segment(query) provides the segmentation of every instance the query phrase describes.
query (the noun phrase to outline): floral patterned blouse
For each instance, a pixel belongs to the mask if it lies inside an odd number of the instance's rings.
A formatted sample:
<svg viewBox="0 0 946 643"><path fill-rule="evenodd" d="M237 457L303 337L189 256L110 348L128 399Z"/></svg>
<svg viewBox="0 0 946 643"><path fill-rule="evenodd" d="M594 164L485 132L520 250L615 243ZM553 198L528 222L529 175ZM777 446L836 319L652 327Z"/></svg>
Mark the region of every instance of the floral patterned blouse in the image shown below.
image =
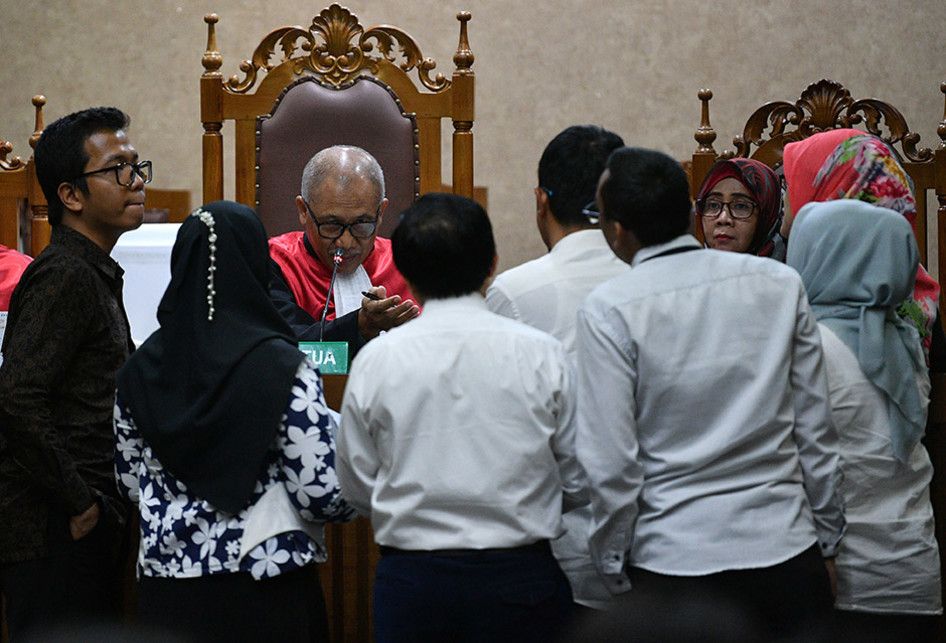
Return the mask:
<svg viewBox="0 0 946 643"><path fill-rule="evenodd" d="M140 515L139 576L184 578L221 573L248 572L256 579L271 577L328 558L324 545L314 541L302 531L290 531L267 539L239 559L241 539L249 510L272 485L284 484L291 502L305 520L317 522L339 522L353 519L354 512L341 497L334 467L335 447L334 441L335 423L328 413L318 373L307 358L300 365L292 388L285 415L249 503L237 515L219 512L206 501L191 495L183 484L166 471L139 434L129 410L123 405L119 394L115 407L115 472L120 492L137 505Z"/></svg>

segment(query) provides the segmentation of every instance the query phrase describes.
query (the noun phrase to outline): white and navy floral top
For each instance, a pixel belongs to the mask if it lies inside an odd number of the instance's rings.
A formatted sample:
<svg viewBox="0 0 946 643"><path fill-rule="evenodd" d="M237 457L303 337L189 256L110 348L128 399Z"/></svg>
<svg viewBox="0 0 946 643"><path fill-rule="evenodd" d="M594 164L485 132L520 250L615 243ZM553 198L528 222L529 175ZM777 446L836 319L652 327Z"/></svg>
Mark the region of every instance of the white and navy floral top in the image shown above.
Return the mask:
<svg viewBox="0 0 946 643"><path fill-rule="evenodd" d="M276 576L314 562L324 562L327 556L324 546L315 542L304 532L292 531L269 538L239 559L241 538L249 509L273 485L284 484L291 502L304 519L317 522L338 522L353 519L354 512L341 497L334 467L335 449L334 439L335 423L328 413L317 371L307 358L300 365L276 439L249 503L237 515L219 512L206 501L190 495L186 487L162 467L140 436L129 411L118 397L116 401L114 423L116 444L115 467L119 490L130 500L138 505L141 530L137 572L143 576L183 578L221 573L248 572L256 579Z"/></svg>

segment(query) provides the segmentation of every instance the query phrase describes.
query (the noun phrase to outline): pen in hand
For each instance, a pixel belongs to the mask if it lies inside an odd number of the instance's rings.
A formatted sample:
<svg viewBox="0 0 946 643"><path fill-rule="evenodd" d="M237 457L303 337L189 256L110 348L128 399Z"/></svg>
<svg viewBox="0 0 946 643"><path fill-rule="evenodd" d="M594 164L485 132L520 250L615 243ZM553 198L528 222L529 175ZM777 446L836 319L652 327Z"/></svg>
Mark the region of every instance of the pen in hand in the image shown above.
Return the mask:
<svg viewBox="0 0 946 643"><path fill-rule="evenodd" d="M375 301L379 301L383 299L383 298L371 292L367 291L362 291L361 293L362 295L370 300Z"/></svg>

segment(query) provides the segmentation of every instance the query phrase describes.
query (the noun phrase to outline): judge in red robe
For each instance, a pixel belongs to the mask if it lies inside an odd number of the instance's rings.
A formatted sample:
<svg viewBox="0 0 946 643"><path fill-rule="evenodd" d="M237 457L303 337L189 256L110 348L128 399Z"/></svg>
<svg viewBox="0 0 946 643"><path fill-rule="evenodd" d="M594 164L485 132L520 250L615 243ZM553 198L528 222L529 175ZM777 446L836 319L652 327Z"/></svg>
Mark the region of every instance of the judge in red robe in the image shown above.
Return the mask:
<svg viewBox="0 0 946 643"><path fill-rule="evenodd" d="M389 240L377 237L376 232L388 203L384 195L383 175L375 159L359 147L335 146L321 151L310 160L303 173L302 193L294 200L303 230L277 236L269 240L272 275L271 293L274 303L302 340L348 341L352 355L367 341L381 332L415 317L419 312L406 282L395 266ZM328 289L336 259L338 264L335 286L330 294ZM325 305L325 327L320 323ZM373 297L364 298L361 292L369 292Z"/></svg>

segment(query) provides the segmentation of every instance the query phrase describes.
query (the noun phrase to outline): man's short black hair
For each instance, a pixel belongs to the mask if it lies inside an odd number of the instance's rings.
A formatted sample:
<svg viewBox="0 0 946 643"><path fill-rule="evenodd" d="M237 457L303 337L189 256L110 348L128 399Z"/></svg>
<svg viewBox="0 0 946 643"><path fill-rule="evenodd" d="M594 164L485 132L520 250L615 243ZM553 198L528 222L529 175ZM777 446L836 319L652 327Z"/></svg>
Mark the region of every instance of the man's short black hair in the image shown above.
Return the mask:
<svg viewBox="0 0 946 643"><path fill-rule="evenodd" d="M417 291L417 295L426 298L441 299L461 296L475 292L480 289L490 273L495 255L495 243L491 225L485 210L477 203L467 198L450 194L432 193L423 196L401 215L401 219L392 236L393 255L397 268Z"/></svg>
<svg viewBox="0 0 946 643"><path fill-rule="evenodd" d="M644 247L667 242L687 232L690 224L691 206L687 177L680 163L664 153L648 149L623 147L612 153L607 162L608 178L600 187L602 217L616 221L635 235Z"/></svg>
<svg viewBox="0 0 946 643"><path fill-rule="evenodd" d="M555 219L563 226L588 226L588 221L581 211L584 206L594 200L596 187L611 151L625 145L620 136L597 125L575 125L567 128L557 135L546 147L539 161L538 172L539 186L551 192L549 196L550 209Z"/></svg>
<svg viewBox="0 0 946 643"><path fill-rule="evenodd" d="M63 215L64 207L58 196L58 188L63 183L73 182L84 194L88 194L88 187L85 178L76 178L84 172L89 158L85 148L86 139L101 131L112 132L127 128L131 120L123 111L113 107L94 107L70 114L55 121L45 128L35 148L34 156L38 180L48 203L48 220L52 226L60 225Z"/></svg>

